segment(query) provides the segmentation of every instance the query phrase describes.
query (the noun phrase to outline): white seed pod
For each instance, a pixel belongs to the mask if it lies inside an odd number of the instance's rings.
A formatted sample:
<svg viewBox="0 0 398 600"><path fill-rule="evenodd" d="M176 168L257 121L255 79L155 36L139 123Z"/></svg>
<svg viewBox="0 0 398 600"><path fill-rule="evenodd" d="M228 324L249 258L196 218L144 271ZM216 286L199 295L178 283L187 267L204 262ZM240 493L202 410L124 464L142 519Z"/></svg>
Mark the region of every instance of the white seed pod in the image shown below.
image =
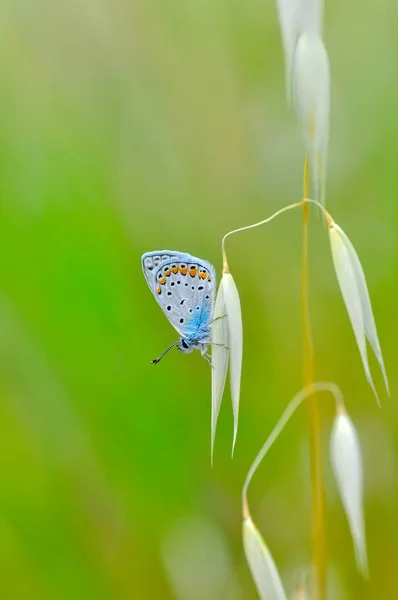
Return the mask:
<svg viewBox="0 0 398 600"><path fill-rule="evenodd" d="M228 322L230 357L230 382L234 424L232 451L233 452L236 440L238 425L241 376L243 345L243 333L241 309L240 301L238 291L232 276L229 272L222 275L224 298Z"/></svg>
<svg viewBox="0 0 398 600"><path fill-rule="evenodd" d="M365 529L363 510L363 476L361 450L356 431L352 422L344 410L340 408L335 420L331 434L330 447L331 462L336 479L339 492L348 521L353 541L356 560L358 570L367 577L368 569Z"/></svg>
<svg viewBox="0 0 398 600"><path fill-rule="evenodd" d="M300 35L295 50L293 70L293 91L294 103L300 128L302 133L306 152L308 156L311 179L313 190L312 197L324 204L325 202L325 195L329 133L330 101L330 75L328 54L321 37L316 33L306 31Z"/></svg>
<svg viewBox="0 0 398 600"><path fill-rule="evenodd" d="M277 0L277 4L278 14L282 37L285 59L286 91L288 103L290 106L291 96L292 82L293 62L295 49L299 35L304 31L315 33L321 37L322 33L323 7L323 0Z"/></svg>
<svg viewBox="0 0 398 600"><path fill-rule="evenodd" d="M250 517L243 520L243 542L246 558L253 578L259 595L262 600L287 600L281 579L272 556L263 539Z"/></svg>
<svg viewBox="0 0 398 600"><path fill-rule="evenodd" d="M370 371L367 353L366 340L368 340L374 352L382 372L388 395L389 391L388 381L382 355L365 276L357 254L350 240L338 225L334 223L329 229L332 257L340 289L346 306L363 363L366 377L373 390L378 402L378 398Z"/></svg>
<svg viewBox="0 0 398 600"><path fill-rule="evenodd" d="M223 396L228 367L229 355L229 332L228 321L225 302L223 281L222 277L219 287L215 304L212 328L212 400L211 423L211 462L213 463L214 444L218 417Z"/></svg>

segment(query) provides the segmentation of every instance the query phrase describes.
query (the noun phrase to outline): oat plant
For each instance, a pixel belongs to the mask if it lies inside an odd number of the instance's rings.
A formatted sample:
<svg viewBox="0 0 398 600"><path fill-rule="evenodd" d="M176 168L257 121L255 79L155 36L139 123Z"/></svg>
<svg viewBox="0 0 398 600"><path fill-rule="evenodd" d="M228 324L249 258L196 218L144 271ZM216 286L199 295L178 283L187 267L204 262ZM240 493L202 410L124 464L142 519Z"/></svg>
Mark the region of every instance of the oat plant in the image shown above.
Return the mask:
<svg viewBox="0 0 398 600"><path fill-rule="evenodd" d="M257 468L300 404L304 401L308 404L312 500L312 546L311 584L304 583L292 597L325 600L327 591L326 573L327 567L325 533L325 502L324 479L322 468L319 393L327 391L335 398L336 414L330 437L330 460L352 537L357 569L367 578L368 570L363 505L362 462L358 435L344 405L342 393L334 383L315 382L312 338L308 298L308 217L310 206L321 213L322 219L318 219L318 227L324 221L329 236L333 266L361 356L366 378L379 402L368 361L367 342L372 349L382 372L388 395L388 382L363 268L351 241L326 209L326 183L330 104L330 75L328 54L322 36L323 4L321 0L276 0L285 56L286 90L288 105L293 103L303 141L305 154L302 199L286 206L262 221L236 229L226 234L222 240L223 272L216 301L212 334L212 405L211 452L212 458L218 416L229 368L234 421L233 444L234 449L238 427L240 384L243 350L242 315L238 291L227 260L226 243L228 239L265 225L286 212L297 209L302 211L303 242L301 270L301 299L304 370L302 388L289 404L274 429L269 436L250 469L243 488L242 510L243 522L243 543L247 560L260 598L280 600L288 597L271 553L251 516L248 500L248 487Z"/></svg>

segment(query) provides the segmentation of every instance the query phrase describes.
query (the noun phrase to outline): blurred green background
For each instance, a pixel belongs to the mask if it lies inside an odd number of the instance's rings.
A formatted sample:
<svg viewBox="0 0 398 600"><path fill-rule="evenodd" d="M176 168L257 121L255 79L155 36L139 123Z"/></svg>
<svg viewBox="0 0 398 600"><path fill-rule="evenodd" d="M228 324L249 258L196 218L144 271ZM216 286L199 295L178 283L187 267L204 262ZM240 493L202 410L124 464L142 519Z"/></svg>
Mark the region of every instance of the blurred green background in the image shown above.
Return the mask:
<svg viewBox="0 0 398 600"><path fill-rule="evenodd" d="M241 546L240 491L252 459L291 397L302 386L302 343L300 319L301 213L291 212L264 228L232 238L228 244L230 266L241 295L244 325L244 357L239 438L231 461L232 424L229 393L225 396L217 434L214 469L210 467L210 371L198 352L186 357L173 350L156 368L149 361L177 337L146 288L139 259L144 251L167 248L190 252L211 261L220 273L220 239L228 230L257 221L301 197L303 152L293 113L286 108L282 49L274 3L256 0L71 0L67 2L3 0L0 7L0 259L0 597L6 599L110 599L245 600L257 598ZM332 114L327 208L353 241L366 272L393 397L385 398L376 363L372 362L384 409L379 410L365 379L356 345L335 280L325 228L315 214L311 218L310 292L317 379L331 379L340 385L362 441L365 466L366 513L371 580L366 586L356 573L349 531L328 463L328 438L333 417L332 402L322 398L331 598L397 598L398 482L397 328L398 282L398 182L397 155L398 5L392 0L374 4L338 1L326 3L325 34L332 70ZM290 590L309 566L311 503L309 487L307 412L302 407L261 467L249 492L253 514Z"/></svg>

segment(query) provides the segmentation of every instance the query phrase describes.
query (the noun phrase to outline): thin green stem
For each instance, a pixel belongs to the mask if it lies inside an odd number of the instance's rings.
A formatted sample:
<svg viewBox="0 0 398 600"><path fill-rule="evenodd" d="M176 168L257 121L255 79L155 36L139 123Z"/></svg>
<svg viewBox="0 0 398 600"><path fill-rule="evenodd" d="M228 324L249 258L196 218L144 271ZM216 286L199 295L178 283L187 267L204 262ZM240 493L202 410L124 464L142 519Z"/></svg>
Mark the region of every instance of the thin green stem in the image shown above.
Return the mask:
<svg viewBox="0 0 398 600"><path fill-rule="evenodd" d="M223 267L223 272L229 272L228 264L226 255L225 246L225 242L228 237L232 235L240 232L245 231L264 225L283 213L303 205L304 201L302 201L286 206L273 214L268 218L254 224L239 228L231 231L226 234L222 239L222 245Z"/></svg>
<svg viewBox="0 0 398 600"><path fill-rule="evenodd" d="M242 497L243 517L246 518L250 515L247 496L249 486L254 475L260 464L293 415L304 400L319 392L325 391L329 392L334 396L336 404L336 412L339 413L344 409L344 400L340 388L332 382L316 382L304 388L297 393L289 403L279 420L258 453L249 470L242 489Z"/></svg>
<svg viewBox="0 0 398 600"><path fill-rule="evenodd" d="M259 222L230 231L222 239L222 247L223 271L227 273L229 270L225 247L225 242L228 237L234 234L252 229L264 225L268 223L278 216L292 209L302 206L304 207L304 213L308 215L308 203L316 205L322 212L326 220L329 227L333 227L334 220L322 204L317 201L308 198L308 189L304 188L304 193L305 192L303 200L294 204L288 205L277 211L269 217Z"/></svg>
<svg viewBox="0 0 398 600"><path fill-rule="evenodd" d="M312 516L312 552L314 571L313 593L316 600L326 600L326 575L327 565L326 542L325 511L325 505L322 466L321 437L319 409L315 395L308 398L309 418L310 451L312 500L313 505ZM313 380L314 362L312 338L309 313L308 272L308 202L303 202L303 241L302 264L302 318L304 349L304 387L310 390ZM308 197L308 156L306 156L304 170L303 194L306 200ZM319 205L326 217L325 210Z"/></svg>

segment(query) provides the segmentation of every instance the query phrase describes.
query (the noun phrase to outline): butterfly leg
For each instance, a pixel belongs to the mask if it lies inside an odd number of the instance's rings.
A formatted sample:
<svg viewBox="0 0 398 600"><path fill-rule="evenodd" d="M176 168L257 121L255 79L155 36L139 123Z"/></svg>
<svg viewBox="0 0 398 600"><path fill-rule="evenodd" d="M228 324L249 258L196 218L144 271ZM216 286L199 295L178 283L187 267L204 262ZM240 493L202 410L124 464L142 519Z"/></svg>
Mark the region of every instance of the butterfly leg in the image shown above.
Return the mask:
<svg viewBox="0 0 398 600"><path fill-rule="evenodd" d="M205 345L203 345L201 349L201 354L202 356L211 367L214 368L211 362L211 357L207 352L207 344Z"/></svg>
<svg viewBox="0 0 398 600"><path fill-rule="evenodd" d="M223 347L227 350L231 349L225 344L210 342L209 341L209 345L214 346Z"/></svg>
<svg viewBox="0 0 398 600"><path fill-rule="evenodd" d="M222 315L215 318L210 322L213 323L216 321L227 317L226 313L225 315Z"/></svg>
<svg viewBox="0 0 398 600"><path fill-rule="evenodd" d="M207 354L206 355L202 355L205 360L210 366L210 367L214 369L214 365L213 367L211 360L211 355Z"/></svg>

